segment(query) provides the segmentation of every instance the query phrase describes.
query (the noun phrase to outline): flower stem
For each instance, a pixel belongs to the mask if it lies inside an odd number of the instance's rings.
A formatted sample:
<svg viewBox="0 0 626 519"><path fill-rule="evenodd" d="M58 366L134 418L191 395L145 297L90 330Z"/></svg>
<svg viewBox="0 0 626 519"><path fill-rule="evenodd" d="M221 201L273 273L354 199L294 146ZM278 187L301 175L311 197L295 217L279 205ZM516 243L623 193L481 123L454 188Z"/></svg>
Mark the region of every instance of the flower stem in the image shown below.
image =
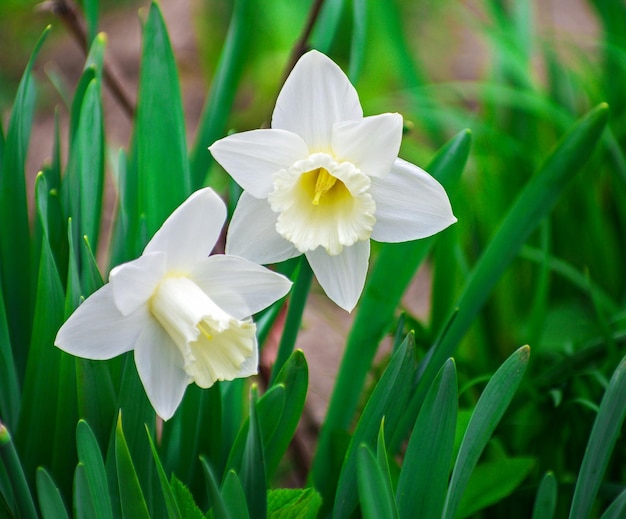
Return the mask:
<svg viewBox="0 0 626 519"><path fill-rule="evenodd" d="M299 263L298 270L292 295L289 304L284 328L279 345L276 361L273 366L270 381L270 387L280 370L293 351L298 332L299 331L306 302L310 288L313 274L305 256L302 256Z"/></svg>
<svg viewBox="0 0 626 519"><path fill-rule="evenodd" d="M23 469L10 434L4 424L0 423L0 458L8 476L9 481L11 481L14 493L17 516L27 519L38 517L29 487L24 474Z"/></svg>

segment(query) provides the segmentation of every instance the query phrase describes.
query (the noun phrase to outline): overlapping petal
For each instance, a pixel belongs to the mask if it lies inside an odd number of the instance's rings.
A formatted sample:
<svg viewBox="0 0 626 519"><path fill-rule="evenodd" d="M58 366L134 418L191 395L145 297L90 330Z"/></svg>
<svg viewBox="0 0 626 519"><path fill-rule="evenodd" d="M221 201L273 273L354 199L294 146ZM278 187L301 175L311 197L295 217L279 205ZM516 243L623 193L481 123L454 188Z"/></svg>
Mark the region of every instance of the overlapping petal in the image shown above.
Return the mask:
<svg viewBox="0 0 626 519"><path fill-rule="evenodd" d="M256 313L286 295L291 286L291 282L286 278L254 263L236 256L214 255L199 263L190 274L191 279L223 310L236 319L242 319Z"/></svg>
<svg viewBox="0 0 626 519"><path fill-rule="evenodd" d="M456 221L447 194L441 185L431 176L418 167L399 158L394 164L390 173L384 180L372 179L371 193L376 203L376 222L372 234L372 239L383 242L403 242L427 237L441 231Z"/></svg>
<svg viewBox="0 0 626 519"><path fill-rule="evenodd" d="M370 248L369 240L358 242L352 246L344 248L341 254L334 256L328 255L324 249L319 247L314 251L307 252L306 257L318 281L330 299L342 308L350 312L356 305L363 289L368 268Z"/></svg>
<svg viewBox="0 0 626 519"><path fill-rule="evenodd" d="M158 415L165 420L171 418L181 401L190 378L184 370L182 356L177 347L167 333L157 322L153 321L144 327L136 343L134 355L136 366L141 380L149 400Z"/></svg>
<svg viewBox="0 0 626 519"><path fill-rule="evenodd" d="M231 135L215 142L209 149L214 157L229 173L242 188L257 198L265 198L273 188L272 175L277 171L288 167L295 162L307 157L309 153L308 147L300 136L292 132L281 130L259 129Z"/></svg>
<svg viewBox="0 0 626 519"><path fill-rule="evenodd" d="M174 211L162 226L155 234L144 250L144 255L153 252L161 251L167 253L167 269L184 271L192 266L196 261L208 256L216 243L226 217L226 209L224 203L212 189L206 188L195 192L180 206Z"/></svg>
<svg viewBox="0 0 626 519"><path fill-rule="evenodd" d="M332 136L332 147L336 158L340 161L347 161L352 163L364 173L372 177L382 178L388 174L399 152L402 135L402 115L395 113L387 113L378 115L366 117L358 121L347 121L336 124L333 129Z"/></svg>
<svg viewBox="0 0 626 519"><path fill-rule="evenodd" d="M361 119L363 115L357 92L341 69L331 59L316 51L310 51L299 60L280 91L272 117L272 128L287 130L300 135L306 143L311 153L329 151L327 148L331 141L333 126L338 122Z"/></svg>
<svg viewBox="0 0 626 519"><path fill-rule="evenodd" d="M245 258L260 264L270 264L279 262L299 255L300 253L292 244L276 232L277 213L273 212L266 199L258 199L244 192L239 200L230 223L226 243L226 253Z"/></svg>
<svg viewBox="0 0 626 519"><path fill-rule="evenodd" d="M68 353L81 357L97 360L106 360L133 349L142 329L150 320L148 312L141 309L127 316L122 315L115 304L111 285L107 284L94 293L79 306L61 328L56 336L55 345Z"/></svg>

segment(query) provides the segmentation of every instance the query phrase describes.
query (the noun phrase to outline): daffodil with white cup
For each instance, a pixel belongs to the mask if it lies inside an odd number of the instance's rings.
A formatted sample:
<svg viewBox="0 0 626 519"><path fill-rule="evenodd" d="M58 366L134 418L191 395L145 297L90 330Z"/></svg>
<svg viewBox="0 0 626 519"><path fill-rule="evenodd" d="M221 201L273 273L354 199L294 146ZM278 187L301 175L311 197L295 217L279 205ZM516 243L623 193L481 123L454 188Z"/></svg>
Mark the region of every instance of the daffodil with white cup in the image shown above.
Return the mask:
<svg viewBox="0 0 626 519"><path fill-rule="evenodd" d="M298 61L279 94L272 117L271 128L248 131L228 136L209 146L213 156L244 189L233 216L227 237L226 251L262 264L279 262L304 253L321 286L329 297L344 309L351 311L357 303L364 285L370 253L370 238L382 242L401 242L427 237L442 230L456 221L446 193L438 182L419 167L398 158L402 135L403 117L396 112L364 117L357 93L341 69L329 58L317 51L310 51Z"/></svg>
<svg viewBox="0 0 626 519"><path fill-rule="evenodd" d="M284 296L290 290L291 282L282 276L242 258L228 255L209 255L217 240L226 217L226 210L223 202L209 187L192 194L167 220L154 236L138 259L116 267L110 272L109 282L83 302L60 329L54 344L68 353L94 360L108 359L133 349L139 375L152 405L159 416L167 420L173 415L183 397L187 385L192 382L206 389L218 381L250 376L258 372L258 348L255 325L249 317Z"/></svg>

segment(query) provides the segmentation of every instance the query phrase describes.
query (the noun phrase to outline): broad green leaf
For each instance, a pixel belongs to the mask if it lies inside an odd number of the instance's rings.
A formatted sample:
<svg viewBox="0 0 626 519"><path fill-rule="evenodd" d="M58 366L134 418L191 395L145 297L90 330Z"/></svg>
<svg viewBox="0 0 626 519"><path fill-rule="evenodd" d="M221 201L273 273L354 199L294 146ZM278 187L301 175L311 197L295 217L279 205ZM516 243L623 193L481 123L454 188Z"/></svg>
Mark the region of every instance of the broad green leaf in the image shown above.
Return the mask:
<svg viewBox="0 0 626 519"><path fill-rule="evenodd" d="M88 519L96 517L95 499L89 485L85 468L83 464L79 463L76 467L74 475L73 495L74 503L73 502L74 516L78 519Z"/></svg>
<svg viewBox="0 0 626 519"><path fill-rule="evenodd" d="M383 244L378 258L368 278L347 343L325 420L320 433L317 451L312 470L313 480L317 489L323 488L329 480L333 480L332 439L341 431L347 430L358 404L364 380L370 368L380 341L392 324L398 303L419 265L423 261L436 237L404 243ZM470 146L470 134L467 130L458 134L440 150L427 169L449 192L453 189L466 163ZM416 411L408 420L413 423L417 415Z"/></svg>
<svg viewBox="0 0 626 519"><path fill-rule="evenodd" d="M396 508L393 494L387 483L386 476L378 463L377 459L371 450L366 444L362 444L358 450L357 457L357 478L359 499L361 506L361 511L365 519L393 519L399 517Z"/></svg>
<svg viewBox="0 0 626 519"><path fill-rule="evenodd" d="M183 517L177 503L160 460L157 450L151 437L149 429L146 426L146 433L148 437L153 458L156 468L159 481L165 502L169 518L180 519Z"/></svg>
<svg viewBox="0 0 626 519"><path fill-rule="evenodd" d="M35 46L20 82L14 103L3 149L0 176L0 222L11 222L11 225L5 225L0 236L0 268L6 313L14 359L18 370L18 379L23 380L27 359L31 328L30 321L32 314L31 289L31 250L29 220L24 169L30 137L34 106L34 83L31 73L36 58L50 30L49 25L44 31Z"/></svg>
<svg viewBox="0 0 626 519"><path fill-rule="evenodd" d="M428 393L415 423L405 454L396 491L396 497L400 517L440 517L443 509L449 477L454 443L457 409L457 379L454 361L450 358L444 365L435 379Z"/></svg>
<svg viewBox="0 0 626 519"><path fill-rule="evenodd" d="M590 513L595 500L614 447L621 430L626 412L626 400L624 396L626 392L626 357L624 357L616 369L605 392L591 432L577 481L570 511L570 518L588 517Z"/></svg>
<svg viewBox="0 0 626 519"><path fill-rule="evenodd" d="M533 512L532 519L553 519L555 513L558 493L558 486L556 478L552 472L547 472L542 479L539 485L533 508Z"/></svg>
<svg viewBox="0 0 626 519"><path fill-rule="evenodd" d="M156 3L152 3L144 26L142 54L139 82L135 133L134 137L137 141L139 212L145 214L147 235L151 237L173 211L181 204L191 191L190 176L180 89L177 70L169 39L160 9Z"/></svg>
<svg viewBox="0 0 626 519"><path fill-rule="evenodd" d="M370 397L362 413L348 447L340 471L334 503L333 517L337 518L350 517L357 505L357 488L356 471L358 451L361 445L365 444L373 448L376 444L380 425L384 416L386 432L393 431L405 411L412 385L412 378L415 374L416 362L416 354L413 336L409 335L398 350L393 355L388 365ZM332 492L336 480L334 476L324 487L316 487L328 502L324 504L324 509L332 505Z"/></svg>
<svg viewBox="0 0 626 519"><path fill-rule="evenodd" d="M253 511L255 518L264 519L267 514L267 496L266 469L265 465L262 432L260 427L256 393L256 388L254 385L251 390L249 428L246 443L243 455L241 473L241 481L246 497L249 510Z"/></svg>
<svg viewBox="0 0 626 519"><path fill-rule="evenodd" d="M608 105L601 104L579 121L563 139L538 172L527 184L507 214L474 268L457 303L454 318L448 327L441 331L440 340L431 352L427 365L421 377L422 383L415 400L419 403L443 362L450 357L482 308L497 282L515 257L531 233L552 208L566 185L584 165L592 153L604 130L608 115ZM407 430L408 424L400 426L401 431Z"/></svg>
<svg viewBox="0 0 626 519"><path fill-rule="evenodd" d="M315 489L311 488L303 489L272 489L268 491L267 502L268 500L268 517L271 519L315 519L322 503L321 497Z"/></svg>
<svg viewBox="0 0 626 519"><path fill-rule="evenodd" d="M117 423L115 434L115 456L117 471L118 487L121 505L122 518L127 519L139 519L144 518L149 519L150 515L144 497L131 456L122 428L122 415L120 411Z"/></svg>
<svg viewBox="0 0 626 519"><path fill-rule="evenodd" d="M192 188L197 189L202 187L211 163L211 156L207 148L215 141L223 136L233 103L243 68L246 61L246 55L251 49L249 45L253 19L251 9L253 2L249 0L235 0L230 24L222 52L212 82L211 88L201 115L195 143L191 152L190 161Z"/></svg>
<svg viewBox="0 0 626 519"><path fill-rule="evenodd" d="M93 500L95 514L94 517L100 519L113 518L113 515L105 467L100 448L92 430L86 421L80 420L77 425L76 432L78 457L80 462L83 466L88 487Z"/></svg>
<svg viewBox="0 0 626 519"><path fill-rule="evenodd" d="M13 441L11 435L6 427L0 422L0 460L10 482L14 500L13 507L14 505L13 513L18 517L26 519L36 519L37 515L35 507L25 475L23 466L19 458Z"/></svg>
<svg viewBox="0 0 626 519"><path fill-rule="evenodd" d="M486 507L499 502L512 493L526 478L532 469L535 462L533 458L520 458L506 458L491 462L485 462L480 464L474 469L460 504L457 517L469 517Z"/></svg>
<svg viewBox="0 0 626 519"><path fill-rule="evenodd" d="M225 506L229 513L229 517L236 519L249 519L250 517L246 498L243 487L235 471L229 471L226 476L221 491Z"/></svg>
<svg viewBox="0 0 626 519"><path fill-rule="evenodd" d="M454 467L449 486L442 517L448 519L454 518L461 499L480 456L513 397L526 370L531 349L526 345L512 354L495 373L485 388L477 403L464 436Z"/></svg>
<svg viewBox="0 0 626 519"><path fill-rule="evenodd" d="M623 518L626 514L626 489L620 493L606 510L600 519L619 519Z"/></svg>
<svg viewBox="0 0 626 519"><path fill-rule="evenodd" d="M224 500L221 494L217 480L206 459L202 456L201 463L203 469L209 502L209 506L213 519L230 519L231 515L226 507Z"/></svg>
<svg viewBox="0 0 626 519"><path fill-rule="evenodd" d="M64 503L58 488L49 474L43 467L38 467L36 475L36 484L39 508L43 519L69 519Z"/></svg>

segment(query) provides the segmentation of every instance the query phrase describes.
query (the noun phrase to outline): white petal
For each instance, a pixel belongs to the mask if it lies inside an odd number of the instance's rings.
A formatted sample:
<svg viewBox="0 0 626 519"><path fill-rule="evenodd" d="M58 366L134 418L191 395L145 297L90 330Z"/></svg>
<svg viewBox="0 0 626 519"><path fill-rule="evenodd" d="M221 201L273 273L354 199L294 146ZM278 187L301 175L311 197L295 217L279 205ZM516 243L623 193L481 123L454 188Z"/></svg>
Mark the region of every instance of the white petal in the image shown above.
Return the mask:
<svg viewBox="0 0 626 519"><path fill-rule="evenodd" d="M112 289L110 284L106 284L84 301L61 327L55 339L55 345L68 353L84 358L96 360L103 360L111 358L133 349L143 326L150 320L148 313L142 309L128 316L123 316L119 311L114 303Z"/></svg>
<svg viewBox="0 0 626 519"><path fill-rule="evenodd" d="M403 242L427 237L441 231L456 221L447 195L441 184L420 168L399 158L385 179L373 179L370 191L376 203L376 224L373 230L372 239L384 242Z"/></svg>
<svg viewBox="0 0 626 519"><path fill-rule="evenodd" d="M162 251L167 253L167 269L184 271L192 267L196 261L209 255L219 236L226 217L226 208L224 203L212 189L204 188L194 193L170 215L145 248L144 255L151 252Z"/></svg>
<svg viewBox="0 0 626 519"><path fill-rule="evenodd" d="M339 123L333 128L332 141L332 146L337 159L351 162L364 173L370 176L382 178L388 174L399 152L402 136L402 116L396 113L387 113L364 118L360 121L352 121Z"/></svg>
<svg viewBox="0 0 626 519"><path fill-rule="evenodd" d="M245 258L259 264L266 264L277 263L301 254L295 247L276 232L276 222L278 214L272 211L267 200L254 198L245 191L238 202L229 226L226 242L226 253Z"/></svg>
<svg viewBox="0 0 626 519"><path fill-rule="evenodd" d="M144 328L137 341L134 357L138 372L149 400L158 415L165 420L169 419L175 412L183 397L186 388L190 380L183 368L183 359L178 349L164 329L155 321Z"/></svg>
<svg viewBox="0 0 626 519"><path fill-rule="evenodd" d="M288 131L273 129L259 129L231 135L219 140L209 147L213 156L241 187L257 198L265 198L272 189L272 175L280 169L287 168L297 161L307 157L309 153L307 146L300 136Z"/></svg>
<svg viewBox="0 0 626 519"><path fill-rule="evenodd" d="M147 253L135 260L115 267L111 272L109 278L113 293L115 304L122 315L126 316L132 313L149 300L158 284L166 272L166 254L162 252Z"/></svg>
<svg viewBox="0 0 626 519"><path fill-rule="evenodd" d="M258 343L255 336L254 341L254 347L253 352L251 356L246 358L242 364L236 378L244 378L258 374L259 356L258 347Z"/></svg>
<svg viewBox="0 0 626 519"><path fill-rule="evenodd" d="M361 241L350 247L346 247L341 254L334 256L328 255L324 249L320 247L314 251L305 254L321 286L329 298L342 308L350 312L356 305L363 289L368 267L370 248L369 240Z"/></svg>
<svg viewBox="0 0 626 519"><path fill-rule="evenodd" d="M361 120L362 110L356 91L340 68L325 55L313 50L304 55L296 64L279 94L272 118L272 128L288 130L301 136L309 147L310 152L329 152L333 126L338 122L350 120Z"/></svg>
<svg viewBox="0 0 626 519"><path fill-rule="evenodd" d="M236 319L241 319L253 315L287 294L292 284L287 278L249 261L239 257L226 255L214 255L197 264L195 269L190 274L190 278L223 310Z"/></svg>

